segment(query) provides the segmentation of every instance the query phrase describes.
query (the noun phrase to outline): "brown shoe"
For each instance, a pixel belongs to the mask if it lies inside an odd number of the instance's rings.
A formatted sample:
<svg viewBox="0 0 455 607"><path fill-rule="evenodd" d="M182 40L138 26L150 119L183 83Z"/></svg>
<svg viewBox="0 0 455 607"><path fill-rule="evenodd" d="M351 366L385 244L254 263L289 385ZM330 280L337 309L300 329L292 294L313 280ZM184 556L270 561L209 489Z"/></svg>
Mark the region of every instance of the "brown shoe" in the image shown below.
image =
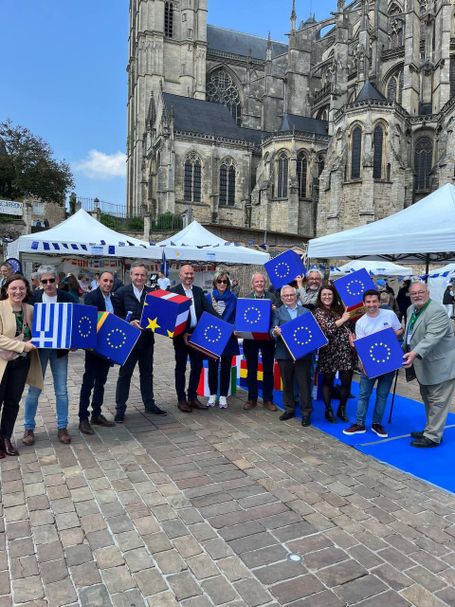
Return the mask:
<svg viewBox="0 0 455 607"><path fill-rule="evenodd" d="M115 422L107 420L104 415L100 414L99 416L92 416L91 419L91 424L98 425L106 427L113 427L116 425Z"/></svg>
<svg viewBox="0 0 455 607"><path fill-rule="evenodd" d="M246 410L250 410L256 407L257 405L257 401L255 400L249 400L244 404L243 409Z"/></svg>
<svg viewBox="0 0 455 607"><path fill-rule="evenodd" d="M205 410L209 408L208 406L199 401L197 397L194 399L188 400L188 405L193 409Z"/></svg>
<svg viewBox="0 0 455 607"><path fill-rule="evenodd" d="M79 429L82 433L90 435L94 435L95 433L88 420L84 419L86 420L81 420L79 424Z"/></svg>
<svg viewBox="0 0 455 607"><path fill-rule="evenodd" d="M5 453L9 456L17 456L20 454L19 453L16 447L12 444L10 439L4 438L4 449Z"/></svg>
<svg viewBox="0 0 455 607"><path fill-rule="evenodd" d="M277 408L272 401L263 401L263 404L264 408L272 412L277 411Z"/></svg>
<svg viewBox="0 0 455 607"><path fill-rule="evenodd" d="M35 443L34 431L30 429L28 431L27 428L24 432L23 438L22 439L22 443L27 446L31 446Z"/></svg>
<svg viewBox="0 0 455 607"><path fill-rule="evenodd" d="M191 413L192 411L192 409L188 402L185 400L179 400L178 403L178 409L182 411L183 412Z"/></svg>
<svg viewBox="0 0 455 607"><path fill-rule="evenodd" d="M66 444L70 444L71 442L71 438L66 428L63 428L58 430L58 438L61 443Z"/></svg>

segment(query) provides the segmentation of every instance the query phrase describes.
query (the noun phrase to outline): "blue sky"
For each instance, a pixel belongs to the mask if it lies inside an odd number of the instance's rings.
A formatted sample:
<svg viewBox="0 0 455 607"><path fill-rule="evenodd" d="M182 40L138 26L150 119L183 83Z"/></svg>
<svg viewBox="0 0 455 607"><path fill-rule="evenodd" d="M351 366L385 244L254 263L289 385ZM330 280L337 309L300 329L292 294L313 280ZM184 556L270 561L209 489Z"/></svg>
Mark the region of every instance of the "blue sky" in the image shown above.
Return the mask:
<svg viewBox="0 0 455 607"><path fill-rule="evenodd" d="M126 68L128 56L128 0L1 0L0 13L3 24L0 40L0 121L9 118L16 124L28 127L34 134L43 137L52 147L57 158L66 160L72 165L78 197L96 197L115 204L124 204L126 188L124 155L125 151L127 114L126 104L127 86ZM289 16L293 0L209 0L209 23L264 36L270 31L273 39L285 40L285 34L289 29ZM298 19L306 19L312 12L321 20L336 8L336 0L296 0Z"/></svg>

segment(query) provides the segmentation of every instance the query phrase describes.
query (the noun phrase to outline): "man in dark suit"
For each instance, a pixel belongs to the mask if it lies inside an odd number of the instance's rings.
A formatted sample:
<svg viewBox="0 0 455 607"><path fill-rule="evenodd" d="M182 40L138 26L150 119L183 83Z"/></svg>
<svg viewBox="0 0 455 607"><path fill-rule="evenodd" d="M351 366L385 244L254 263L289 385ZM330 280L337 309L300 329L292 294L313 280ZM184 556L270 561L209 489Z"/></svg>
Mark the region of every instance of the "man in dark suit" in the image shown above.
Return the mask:
<svg viewBox="0 0 455 607"><path fill-rule="evenodd" d="M197 397L197 388L203 364L203 356L196 350L188 346L187 339L194 329L203 312L206 311L212 314L217 314L206 298L202 289L194 285L194 271L191 265L183 265L179 271L180 284L169 290L192 299L187 325L185 333L174 338L173 342L175 351L175 384L178 401L178 407L181 411L190 413L194 409L206 410L208 407L200 402ZM190 375L187 393L185 391L187 358L190 357Z"/></svg>
<svg viewBox="0 0 455 607"><path fill-rule="evenodd" d="M116 390L116 410L115 421L123 423L129 395L131 379L136 365L139 362L140 388L145 411L161 415L167 414L155 404L153 389L153 367L154 345L154 333L150 330L143 330L137 342L124 365L120 368ZM119 289L116 293L119 302L120 312L119 316L123 318L128 317L131 324L139 328L145 298L148 291L145 285L147 277L147 268L140 262L136 262L131 266L130 275L132 283Z"/></svg>
<svg viewBox="0 0 455 607"><path fill-rule="evenodd" d="M271 335L277 340L275 356L278 362L283 383L283 397L285 412L278 418L283 421L293 418L295 414L294 385L296 379L299 389L302 418L302 426L309 426L311 422L312 404L312 388L311 379L312 355L310 354L298 360L294 361L281 337L281 325L305 313L310 313L305 307L297 305L297 290L293 287L286 285L281 288L281 297L283 305L276 309L273 315Z"/></svg>
<svg viewBox="0 0 455 607"><path fill-rule="evenodd" d="M59 349L43 348L38 351L44 378L48 363L50 363L53 380L56 403L58 438L63 444L68 444L72 441L67 429L68 423L68 412L67 371L69 349ZM34 303L75 303L70 294L58 288L59 278L55 266L43 265L38 268L37 272L42 288L34 291ZM35 441L34 430L36 425L35 420L39 397L41 393L41 389L30 386L25 402L24 411L24 435L22 441L27 446L33 445Z"/></svg>
<svg viewBox="0 0 455 607"><path fill-rule="evenodd" d="M104 396L104 389L111 363L89 350L85 350L85 367L80 394L79 413L79 429L82 433L93 435L94 431L89 421L89 413L90 397L93 389L91 423L97 425L108 427L116 426L114 422L107 420L101 412ZM94 306L101 312L107 311L119 315L121 310L117 298L112 292L114 277L111 272L105 271L98 277L98 287L84 296L84 304Z"/></svg>

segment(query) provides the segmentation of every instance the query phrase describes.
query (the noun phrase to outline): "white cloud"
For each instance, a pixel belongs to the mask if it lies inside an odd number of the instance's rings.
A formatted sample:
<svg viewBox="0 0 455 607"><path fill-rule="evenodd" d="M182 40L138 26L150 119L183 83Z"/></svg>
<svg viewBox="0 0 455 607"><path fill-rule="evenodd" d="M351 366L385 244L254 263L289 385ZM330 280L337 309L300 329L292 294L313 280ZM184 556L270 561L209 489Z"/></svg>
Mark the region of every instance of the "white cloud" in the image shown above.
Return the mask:
<svg viewBox="0 0 455 607"><path fill-rule="evenodd" d="M88 152L87 158L73 163L72 167L75 171L84 175L90 178L94 178L109 179L115 177L126 177L126 155L120 151L109 155L97 150L93 149Z"/></svg>

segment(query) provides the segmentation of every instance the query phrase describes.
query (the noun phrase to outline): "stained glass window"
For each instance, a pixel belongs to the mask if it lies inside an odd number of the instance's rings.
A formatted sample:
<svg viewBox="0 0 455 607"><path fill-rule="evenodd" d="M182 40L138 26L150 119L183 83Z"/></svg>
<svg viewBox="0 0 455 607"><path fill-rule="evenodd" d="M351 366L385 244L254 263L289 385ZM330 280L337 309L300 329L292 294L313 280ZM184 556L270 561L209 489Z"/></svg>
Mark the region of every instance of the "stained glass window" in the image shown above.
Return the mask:
<svg viewBox="0 0 455 607"><path fill-rule="evenodd" d="M184 200L187 202L201 203L201 163L196 154L192 154L187 159L185 163L184 188Z"/></svg>
<svg viewBox="0 0 455 607"><path fill-rule="evenodd" d="M308 165L307 158L304 152L300 152L297 158L297 168L298 186L299 198L305 198L307 194L307 171Z"/></svg>
<svg viewBox="0 0 455 607"><path fill-rule="evenodd" d="M288 194L288 159L286 153L282 152L279 156L278 161L278 179L277 190L278 198L287 198Z"/></svg>
<svg viewBox="0 0 455 607"><path fill-rule="evenodd" d="M360 179L361 157L362 131L360 127L355 127L352 134L351 164L351 179Z"/></svg>
<svg viewBox="0 0 455 607"><path fill-rule="evenodd" d="M374 130L373 139L374 156L373 163L373 179L381 179L382 177L383 148L384 132L382 125L377 125Z"/></svg>
<svg viewBox="0 0 455 607"><path fill-rule="evenodd" d="M432 166L432 159L433 147L432 140L427 136L423 136L416 140L414 161L415 179L415 187L416 191L424 191L430 189L430 174Z"/></svg>
<svg viewBox="0 0 455 607"><path fill-rule="evenodd" d="M236 180L235 169L231 160L227 159L221 164L219 175L219 204L225 206L234 206L235 202L235 184Z"/></svg>
<svg viewBox="0 0 455 607"><path fill-rule="evenodd" d="M220 68L210 73L207 84L207 100L225 105L230 111L234 119L239 126L241 125L241 105L239 92L230 74L224 68Z"/></svg>

